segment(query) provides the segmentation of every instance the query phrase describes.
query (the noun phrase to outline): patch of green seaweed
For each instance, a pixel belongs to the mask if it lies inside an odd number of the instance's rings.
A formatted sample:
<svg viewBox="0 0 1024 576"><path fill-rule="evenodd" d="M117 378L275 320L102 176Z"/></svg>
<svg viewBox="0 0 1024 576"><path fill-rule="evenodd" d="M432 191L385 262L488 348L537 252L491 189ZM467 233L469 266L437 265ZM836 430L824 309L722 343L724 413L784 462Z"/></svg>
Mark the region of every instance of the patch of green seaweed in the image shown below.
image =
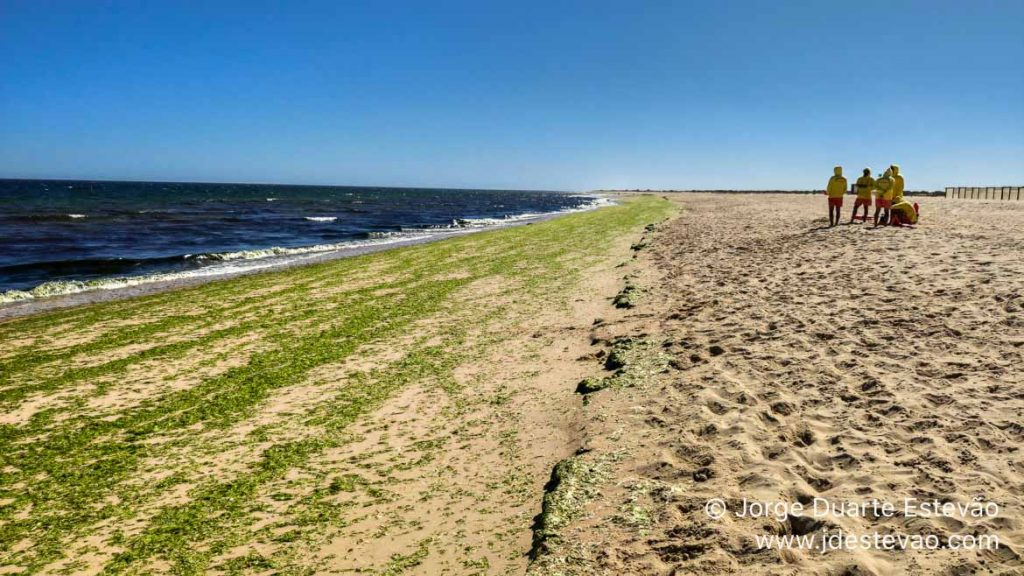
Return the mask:
<svg viewBox="0 0 1024 576"><path fill-rule="evenodd" d="M0 361L0 399L9 409L24 399L56 391L73 390L95 382L114 382L131 366L173 366L197 349L211 348L244 334L257 334L267 345L241 365L205 379L191 388L163 393L101 419L77 411L82 403L73 401L59 420L51 410L20 424L0 428L0 563L34 574L65 556L66 547L99 523L137 518L141 506L188 480L188 469L173 470L166 481L140 486L132 482L143 463L195 444L196 431L226 427L252 416L275 390L302 383L314 368L343 361L365 344L397 337L416 323L445 311L455 293L475 280L515 277L520 296L512 301L519 307L543 306L618 238L644 221L671 212L669 202L642 197L608 209L570 216L531 226L482 233L442 242L283 271L238 278L173 292L55 312L0 324L0 339L21 338L29 342ZM442 346L419 348L383 370L355 377L342 394L318 405L308 423L323 430L319 435L270 445L246 473L193 487L185 504L159 508L135 537L116 530L111 544L123 550L104 568L107 573L138 572L160 559L180 574L203 573L214 557L248 541L257 498L286 473L345 441L344 428L410 382L425 378L451 382L450 372L465 351L456 326ZM323 496L357 483L339 479L298 502L306 525L342 522L336 510L322 506ZM75 357L100 357L125 345L139 349L123 357L79 368L66 365ZM379 266L383 279L367 287L349 288L345 280L370 265ZM254 556L226 562L230 571L267 566L279 560ZM95 340L60 346L62 336L95 328L102 331ZM272 314L247 314L266 300L281 303ZM202 331L201 335L154 346L151 340ZM462 322L474 324L473 313ZM335 290L329 297L317 290Z"/></svg>
<svg viewBox="0 0 1024 576"><path fill-rule="evenodd" d="M638 386L646 382L652 375L665 371L669 365L670 357L666 355L652 342L646 338L626 336L612 340L611 349L605 359L604 368L613 371L612 375L601 377L588 377L579 382L576 389L577 393L585 395L609 388Z"/></svg>

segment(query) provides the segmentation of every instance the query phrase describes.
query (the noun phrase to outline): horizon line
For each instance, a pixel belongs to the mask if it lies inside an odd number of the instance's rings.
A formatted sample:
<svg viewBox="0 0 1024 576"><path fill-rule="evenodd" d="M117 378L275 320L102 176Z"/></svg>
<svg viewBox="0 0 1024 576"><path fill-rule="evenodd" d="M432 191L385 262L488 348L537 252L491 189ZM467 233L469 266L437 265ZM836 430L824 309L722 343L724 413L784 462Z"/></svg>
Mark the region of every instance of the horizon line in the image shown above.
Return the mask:
<svg viewBox="0 0 1024 576"><path fill-rule="evenodd" d="M71 182L124 183L181 184L241 185L258 186L330 187L335 188L372 188L422 190L461 190L507 192L540 192L578 194L583 194L597 191L542 189L454 187L436 186L407 186L346 184L307 184L276 182L207 181L203 180L148 180L105 178L69 178L65 177L53 178L0 176L0 181L38 181Z"/></svg>

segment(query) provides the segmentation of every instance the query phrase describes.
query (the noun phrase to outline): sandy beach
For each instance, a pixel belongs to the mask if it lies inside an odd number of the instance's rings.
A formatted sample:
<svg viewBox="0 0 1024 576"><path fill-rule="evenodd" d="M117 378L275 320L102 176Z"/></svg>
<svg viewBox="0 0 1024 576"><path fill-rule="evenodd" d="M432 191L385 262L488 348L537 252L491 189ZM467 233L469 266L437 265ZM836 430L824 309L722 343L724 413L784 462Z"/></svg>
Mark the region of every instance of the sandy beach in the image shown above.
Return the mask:
<svg viewBox="0 0 1024 576"><path fill-rule="evenodd" d="M621 205L497 231L0 322L0 443L0 564L10 573L612 574L1019 574L1024 567L1024 472L1019 451L1024 440L1024 205L921 198L922 220L917 228L827 227L824 197L764 194L628 194ZM897 534L935 537L937 550L888 550L859 546L827 550L758 546L758 536L810 536L814 545L839 530L848 535ZM899 504L896 513L789 514L777 507L872 502ZM996 514L907 515L906 501L996 505ZM776 505L770 518L737 517L745 501ZM965 536L988 538L985 549L964 547ZM710 518L708 502L721 500L723 514Z"/></svg>
<svg viewBox="0 0 1024 576"><path fill-rule="evenodd" d="M551 545L551 558L534 563L534 573L615 574L1020 574L1024 531L1022 524L1022 351L1024 347L1024 205L921 199L923 220L915 230L852 225L828 229L823 197L699 194L673 197L682 207L681 215L657 230L643 251L632 282L642 291L636 307L595 327L592 337L600 349L632 337L636 364L667 368L635 385L590 394L576 490L588 496L575 520ZM759 535L810 535L819 546L823 531L850 535L897 534L934 535L938 550L877 550L858 546L835 550L759 550L753 539ZM959 512L928 517L904 506L906 500L969 504L974 501L998 504L998 514L976 517ZM735 517L744 500L808 505L803 515L753 519ZM855 503L873 500L896 504L894 515L866 513L813 515L814 502ZM999 544L984 550L952 549L950 542L964 536L995 535ZM719 520L710 519L704 506L719 498L729 511ZM611 374L594 361L595 377Z"/></svg>
<svg viewBox="0 0 1024 576"><path fill-rule="evenodd" d="M0 576L1024 576L1024 73L1024 2L758 2L355 2L5 2L0 5L0 190Z"/></svg>
<svg viewBox="0 0 1024 576"><path fill-rule="evenodd" d="M578 448L580 401L573 388L586 369L574 359L588 352L585 329L607 304L602 294L617 291L619 269L645 226L659 223L675 211L670 202L649 196L606 209L361 256L0 322L0 401L3 405L0 507L1 565L13 572L285 573L523 573L528 563L533 521L553 466Z"/></svg>

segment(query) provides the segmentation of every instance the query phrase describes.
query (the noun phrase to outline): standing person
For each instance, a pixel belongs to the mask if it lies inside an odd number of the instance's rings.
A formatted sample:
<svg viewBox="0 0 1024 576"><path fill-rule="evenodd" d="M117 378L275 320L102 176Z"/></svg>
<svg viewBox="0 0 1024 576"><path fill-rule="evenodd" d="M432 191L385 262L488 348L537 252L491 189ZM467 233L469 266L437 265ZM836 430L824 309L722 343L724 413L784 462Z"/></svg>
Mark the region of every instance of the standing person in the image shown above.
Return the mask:
<svg viewBox="0 0 1024 576"><path fill-rule="evenodd" d="M878 226L880 222L884 224L888 223L889 215L889 210L892 204L892 198L894 182L891 174L891 169L886 169L882 177L876 180L876 197L874 217L874 225ZM881 220L879 217L882 212Z"/></svg>
<svg viewBox="0 0 1024 576"><path fill-rule="evenodd" d="M864 168L862 176L857 179L855 186L857 195L851 216L851 223L855 220L859 207L863 205L863 220L866 221L870 204L871 206L872 193L875 187L875 181L871 176L870 168Z"/></svg>
<svg viewBox="0 0 1024 576"><path fill-rule="evenodd" d="M893 164L889 167L892 172L893 182L893 194L892 203L895 204L903 200L904 196L905 183L904 178L900 173L900 166Z"/></svg>
<svg viewBox="0 0 1024 576"><path fill-rule="evenodd" d="M843 197L847 189L847 181L842 175L842 167L837 165L834 169L834 175L830 178L825 192L828 198L829 214L829 226L834 226L839 223L841 215L841 209L843 201Z"/></svg>

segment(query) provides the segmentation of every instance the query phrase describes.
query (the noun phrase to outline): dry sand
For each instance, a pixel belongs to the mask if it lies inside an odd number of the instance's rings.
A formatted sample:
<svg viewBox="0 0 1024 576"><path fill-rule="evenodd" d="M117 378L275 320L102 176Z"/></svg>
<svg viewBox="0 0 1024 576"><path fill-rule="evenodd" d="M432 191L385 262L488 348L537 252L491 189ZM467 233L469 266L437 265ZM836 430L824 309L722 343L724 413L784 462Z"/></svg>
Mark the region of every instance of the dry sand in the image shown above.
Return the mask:
<svg viewBox="0 0 1024 576"><path fill-rule="evenodd" d="M631 268L642 294L637 307L611 318L592 333L597 348L605 349L616 336L646 339L669 368L640 384L592 393L584 410L584 461L599 472L584 499L586 514L563 533L532 571L549 574L1024 574L1024 462L1020 451L1024 435L1024 204L920 199L923 220L915 229L877 228L859 224L827 228L825 198L809 196L674 194L683 214L658 228ZM755 545L755 535L811 534L819 545L822 530L863 536L875 534L934 535L939 550L762 550ZM892 517L814 517L813 508L802 517L746 520L733 515L744 499L774 502L891 502L897 508ZM903 513L907 498L967 504L976 500L998 504L995 517L909 517ZM987 550L953 550L950 541L965 535L995 535L1000 544ZM706 501L721 497L731 511L715 522L705 514ZM594 361L594 375L608 374Z"/></svg>
<svg viewBox="0 0 1024 576"><path fill-rule="evenodd" d="M295 386L282 389L234 427L200 430L188 451L168 449L148 470L177 470L189 480L167 497L182 498L204 478L232 477L252 464L267 445L243 441L266 427L278 443L318 432L309 418L319 404L344 391L352 374L397 362L413 340L440 341L449 323L490 310L504 310L468 332L452 384L417 380L351 425L351 440L288 472L259 494L260 522L247 531L260 534L219 555L211 565L222 569L232 560L271 557L321 573L448 574L1022 574L1024 467L1024 374L1024 205L922 199L922 223L913 230L850 225L827 229L825 199L812 196L669 194L683 209L675 218L615 243L550 310L516 302L517 291L495 280L474 282L405 338L375 342L347 361L319 368ZM268 343L231 338L172 366L136 364L100 391L74 389L28 397L12 420L22 422L41 410L80 406L99 417L129 409L147 396L228 370L229 352L242 361ZM744 498L783 503L812 502L815 497L834 502L915 498L967 504L976 498L1000 506L993 518L855 517L709 520L703 509L709 498L722 498L733 512ZM758 550L756 535L818 535L822 529L860 535L887 533L936 536L941 550ZM97 573L117 550L106 541L113 527L103 525L93 540L68 544L76 572ZM240 323L263 310L287 310L290 301L268 283L264 298L231 318ZM992 550L951 550L949 541L963 535L996 535L1000 544ZM295 524L296 508L318 527L313 536L294 543L277 527ZM610 378L608 388L582 396L573 391L582 377ZM135 524L118 527L132 536L164 499L137 506ZM388 273L369 268L347 279L346 290L381 280ZM634 286L635 307L618 309L611 300L626 284ZM67 345L77 337L73 325L52 327L54 345ZM194 444L215 457L193 474ZM185 332L198 337L221 327L201 324L201 313ZM147 568L166 573L170 566L157 562ZM269 573L256 562L245 573ZM69 359L89 367L99 358ZM158 476L142 474L138 482L154 483Z"/></svg>

